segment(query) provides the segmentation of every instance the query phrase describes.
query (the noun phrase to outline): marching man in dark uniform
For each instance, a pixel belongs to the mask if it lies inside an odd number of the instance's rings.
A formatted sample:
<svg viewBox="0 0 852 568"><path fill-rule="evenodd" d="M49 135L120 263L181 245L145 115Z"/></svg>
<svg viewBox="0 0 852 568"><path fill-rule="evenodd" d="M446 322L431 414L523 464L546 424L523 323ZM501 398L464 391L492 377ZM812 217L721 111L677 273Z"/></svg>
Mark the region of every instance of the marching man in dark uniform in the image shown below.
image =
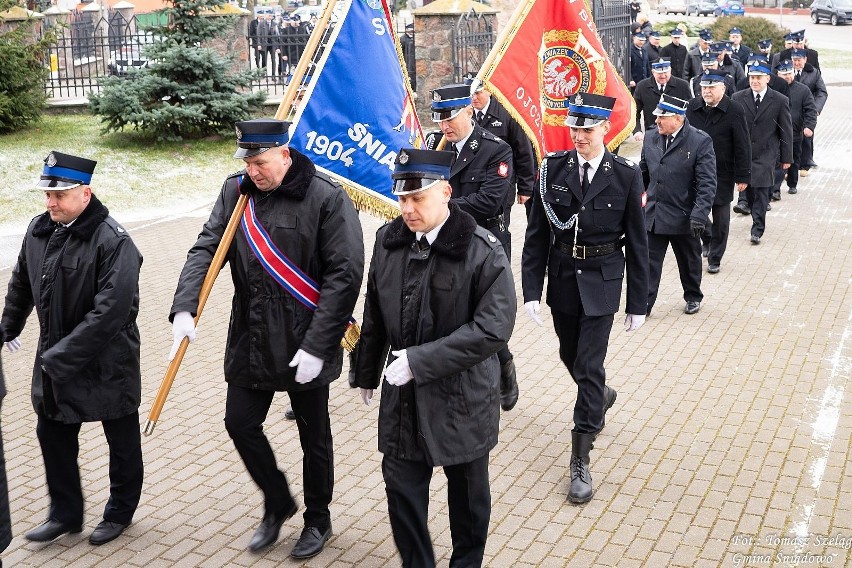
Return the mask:
<svg viewBox="0 0 852 568"><path fill-rule="evenodd" d="M496 445L499 427L499 364L496 354L511 337L517 306L510 264L496 237L482 228L451 199L452 189L448 183L453 153L402 148L396 158L393 193L398 196L402 215L378 231L368 278L363 327L355 376L364 402L369 405L383 375L378 441L393 536L405 567L435 567L435 559L428 528L429 483L435 466L442 466L447 479L450 527L453 547L450 566L481 567L491 512L488 467L490 450Z"/></svg>
<svg viewBox="0 0 852 568"><path fill-rule="evenodd" d="M686 117L692 126L707 133L711 137L716 159L716 190L712 208L712 223L702 236L705 244L703 250L708 259L708 273L714 274L719 272L722 258L725 252L730 228L731 203L734 197L734 191L744 192L750 180L751 146L743 109L740 104L732 101L725 93L724 77L707 70L701 80L702 95L689 102Z"/></svg>
<svg viewBox="0 0 852 568"><path fill-rule="evenodd" d="M245 161L245 169L227 178L209 217L182 270L170 314L173 324L173 357L183 337L195 338L194 321L201 285L241 192L250 196L241 227L226 253L235 290L224 363L227 391L225 425L251 477L264 494L265 514L248 547L257 552L277 541L282 524L299 510L262 428L276 391L287 391L296 419L303 453L304 529L289 556L300 559L318 555L332 534L330 507L334 482L332 434L328 409L329 386L341 373L343 356L340 344L359 293L364 259L362 231L355 208L341 187L319 172L307 157L288 146L290 122L268 119L237 122L237 150L234 157Z"/></svg>
<svg viewBox="0 0 852 568"><path fill-rule="evenodd" d="M647 132L643 145L640 165L647 194L645 213L645 223L648 235L650 278L647 312L650 316L657 298L665 255L670 243L677 262L686 305L684 311L687 315L699 312L703 295L700 288L702 275L701 236L707 223L716 190L716 166L712 140L707 134L691 126L686 118L687 101L663 95L656 111L658 129Z"/></svg>
<svg viewBox="0 0 852 568"><path fill-rule="evenodd" d="M442 135L447 141L445 148L458 154L452 166L449 182L452 188L452 202L475 219L478 225L492 232L502 244L505 251L511 251L511 235L506 224L504 206L513 174L512 149L507 143L475 123L473 116L471 86L462 84L452 84L432 91L432 119L440 125ZM504 410L511 410L517 403L519 392L514 361L507 345L498 352L501 369L501 405ZM434 150L440 142L441 136L429 134L425 142L426 148Z"/></svg>
<svg viewBox="0 0 852 568"><path fill-rule="evenodd" d="M471 72L465 76L465 82L471 86L472 105L475 111L474 120L483 128L509 144L512 150L513 173L504 207L504 226L509 227L511 210L514 203L517 189L517 203L524 204L532 196L536 175L535 157L532 144L520 125ZM511 249L506 249L507 256L511 258Z"/></svg>
<svg viewBox="0 0 852 568"><path fill-rule="evenodd" d="M568 500L573 503L586 503L593 497L593 484L589 469L590 455L596 435L604 428L606 412L616 400L616 391L607 386L604 365L611 328L620 304L625 262L627 267L627 297L625 327L627 331L636 330L644 323L647 303L648 279L648 252L643 211L642 182L639 170L625 159L611 154L604 145L604 137L612 126L608 120L616 99L592 94L578 93L569 99L568 125L576 150L559 152L546 156L541 166L540 189L534 195L522 258L523 293L526 311L537 324L542 325L538 313L546 273L548 277L547 300L560 346L560 357L578 388L577 399L574 407Z"/></svg>
<svg viewBox="0 0 852 568"><path fill-rule="evenodd" d="M680 43L684 33L679 27L674 27L670 33L671 39L671 43L663 47L660 52L661 57L669 60L671 65L673 75L679 79L683 79L682 75L687 54L687 48Z"/></svg>
<svg viewBox="0 0 852 568"><path fill-rule="evenodd" d="M786 170L792 162L793 156L792 125L789 100L778 92L768 88L770 77L770 69L762 64L750 65L748 73L750 88L735 93L732 99L741 104L745 112L746 122L749 128L752 151L752 158L750 183L746 190L747 204L753 220L750 239L753 245L759 245L765 230L766 213L773 184L776 165L780 162L782 169ZM740 212L736 206L734 211Z"/></svg>
<svg viewBox="0 0 852 568"><path fill-rule="evenodd" d="M820 69L808 62L808 55L804 50L794 49L790 52L795 75L794 80L807 86L811 90L818 116L822 111L827 101L828 94ZM800 164L802 176L807 177L810 168L815 167L813 159L813 151L814 135L803 139Z"/></svg>
<svg viewBox="0 0 852 568"><path fill-rule="evenodd" d="M777 75L788 83L792 126L793 130L793 160L786 173L786 178L789 194L797 194L798 173L801 163L803 140L813 137L819 115L813 95L806 85L795 80L794 65L790 60L780 62L776 69ZM780 191L782 183L785 178L784 171L779 164L775 172L772 200L780 200Z"/></svg>
<svg viewBox="0 0 852 568"><path fill-rule="evenodd" d="M37 189L45 191L47 211L32 219L11 277L2 318L2 333L11 351L20 347L19 335L34 307L39 317L39 338L32 382L32 400L37 416L37 434L43 455L50 505L46 522L24 535L30 541L49 542L67 533L80 533L84 519L84 501L78 464L79 445L78 436L83 422L101 422L109 447L110 496L102 520L88 539L95 546L117 539L131 522L141 496L143 469L138 408L141 400L140 337L136 322L139 302L138 277L143 258L127 233L110 215L106 207L96 198L90 185L96 161L52 151L47 157Z"/></svg>
<svg viewBox="0 0 852 568"><path fill-rule="evenodd" d="M738 27L734 27L729 30L729 39L732 45L731 48L731 57L737 59L744 69L750 57L752 54L752 50L746 45L742 44L742 30Z"/></svg>
<svg viewBox="0 0 852 568"><path fill-rule="evenodd" d="M691 98L690 87L688 82L672 75L672 63L666 59L659 59L651 64L652 76L639 82L634 92L634 98L636 102L638 115L644 119L644 124L637 120L634 131L635 135L634 140L641 141L644 137L645 130L654 126L655 122L653 112L657 107L661 94L665 92L672 96L686 99Z"/></svg>

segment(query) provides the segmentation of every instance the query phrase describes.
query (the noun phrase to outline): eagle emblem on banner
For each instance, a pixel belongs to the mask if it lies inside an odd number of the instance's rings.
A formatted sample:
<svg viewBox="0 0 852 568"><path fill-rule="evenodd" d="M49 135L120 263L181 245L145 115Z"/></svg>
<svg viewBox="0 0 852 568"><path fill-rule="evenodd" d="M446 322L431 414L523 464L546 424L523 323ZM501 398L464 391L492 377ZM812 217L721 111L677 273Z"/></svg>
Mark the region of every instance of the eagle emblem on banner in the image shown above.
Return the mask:
<svg viewBox="0 0 852 568"><path fill-rule="evenodd" d="M582 31L550 30L543 34L540 52L539 83L544 114L544 124L551 126L564 126L567 114L568 98L579 91L597 94L604 94L607 85L604 59L585 38Z"/></svg>

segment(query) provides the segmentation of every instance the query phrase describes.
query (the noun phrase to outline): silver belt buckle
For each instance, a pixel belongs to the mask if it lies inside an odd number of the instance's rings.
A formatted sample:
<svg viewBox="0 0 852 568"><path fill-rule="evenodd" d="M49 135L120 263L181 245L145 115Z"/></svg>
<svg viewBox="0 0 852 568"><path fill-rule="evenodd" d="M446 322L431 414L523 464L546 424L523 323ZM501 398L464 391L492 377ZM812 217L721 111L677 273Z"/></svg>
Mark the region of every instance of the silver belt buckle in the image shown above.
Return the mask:
<svg viewBox="0 0 852 568"><path fill-rule="evenodd" d="M576 259L584 260L586 259L585 254L585 247L581 245L574 245L573 248L573 257ZM582 250L582 256L578 255L578 250Z"/></svg>

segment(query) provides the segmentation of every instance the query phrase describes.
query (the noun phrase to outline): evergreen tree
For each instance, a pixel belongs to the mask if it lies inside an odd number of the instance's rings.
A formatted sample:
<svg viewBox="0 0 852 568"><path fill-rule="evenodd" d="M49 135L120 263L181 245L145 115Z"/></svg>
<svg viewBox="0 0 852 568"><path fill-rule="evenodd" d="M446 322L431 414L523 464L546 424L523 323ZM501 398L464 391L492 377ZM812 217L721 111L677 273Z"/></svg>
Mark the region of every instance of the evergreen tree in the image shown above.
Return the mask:
<svg viewBox="0 0 852 568"><path fill-rule="evenodd" d="M47 34L40 39L33 38L33 21L25 21L10 31L0 33L0 134L20 129L38 119L45 105L46 97L44 82L49 72L43 62L44 49L53 35ZM4 23L3 13L12 10L23 13L23 5L15 0L0 0L0 24Z"/></svg>
<svg viewBox="0 0 852 568"><path fill-rule="evenodd" d="M252 112L258 109L266 96L264 92L251 93L250 84L257 71L230 72L233 56L223 56L207 45L234 22L231 16L199 16L225 4L225 0L169 0L171 7L164 10L169 17L170 24L148 28L153 42L142 47L141 54L149 60L148 66L128 71L127 77L107 77L101 81L101 94L90 94L89 101L91 111L101 117L104 132L119 131L129 126L153 135L159 140L177 140L231 132L235 122L249 118Z"/></svg>

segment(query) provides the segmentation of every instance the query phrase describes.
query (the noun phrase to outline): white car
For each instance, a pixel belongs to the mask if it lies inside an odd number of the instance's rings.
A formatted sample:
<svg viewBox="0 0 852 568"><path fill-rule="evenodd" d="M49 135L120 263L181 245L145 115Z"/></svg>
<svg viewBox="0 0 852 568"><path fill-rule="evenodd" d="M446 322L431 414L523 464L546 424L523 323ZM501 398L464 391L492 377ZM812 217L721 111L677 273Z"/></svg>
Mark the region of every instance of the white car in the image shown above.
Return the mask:
<svg viewBox="0 0 852 568"><path fill-rule="evenodd" d="M660 0L656 11L660 14L687 14L687 0Z"/></svg>

